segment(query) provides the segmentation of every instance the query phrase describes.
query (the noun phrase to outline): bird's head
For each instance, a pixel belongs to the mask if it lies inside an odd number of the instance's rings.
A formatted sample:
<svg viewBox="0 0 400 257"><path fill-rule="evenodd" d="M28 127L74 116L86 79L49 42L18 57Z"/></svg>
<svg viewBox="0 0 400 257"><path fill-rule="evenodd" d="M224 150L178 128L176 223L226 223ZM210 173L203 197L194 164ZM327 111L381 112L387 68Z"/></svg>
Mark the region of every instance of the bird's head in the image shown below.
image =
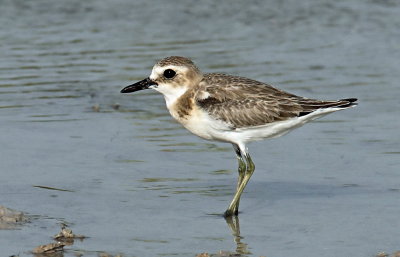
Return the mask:
<svg viewBox="0 0 400 257"><path fill-rule="evenodd" d="M202 73L190 59L184 57L172 56L161 60L155 64L149 77L141 81L135 83L122 89L120 93L129 93L150 88L160 92L166 97L166 99L173 97L174 98L181 95L185 92L199 83L203 77Z"/></svg>

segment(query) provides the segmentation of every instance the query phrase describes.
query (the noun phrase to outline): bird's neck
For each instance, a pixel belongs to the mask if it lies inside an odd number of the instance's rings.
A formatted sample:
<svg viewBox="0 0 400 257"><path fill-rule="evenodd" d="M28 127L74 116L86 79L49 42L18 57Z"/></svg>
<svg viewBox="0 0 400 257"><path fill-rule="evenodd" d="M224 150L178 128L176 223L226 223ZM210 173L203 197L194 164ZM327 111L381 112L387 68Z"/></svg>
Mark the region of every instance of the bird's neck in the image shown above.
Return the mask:
<svg viewBox="0 0 400 257"><path fill-rule="evenodd" d="M187 89L182 87L182 88L177 89L173 91L166 92L162 92L164 96L167 108L170 109L173 107L178 100L187 90Z"/></svg>

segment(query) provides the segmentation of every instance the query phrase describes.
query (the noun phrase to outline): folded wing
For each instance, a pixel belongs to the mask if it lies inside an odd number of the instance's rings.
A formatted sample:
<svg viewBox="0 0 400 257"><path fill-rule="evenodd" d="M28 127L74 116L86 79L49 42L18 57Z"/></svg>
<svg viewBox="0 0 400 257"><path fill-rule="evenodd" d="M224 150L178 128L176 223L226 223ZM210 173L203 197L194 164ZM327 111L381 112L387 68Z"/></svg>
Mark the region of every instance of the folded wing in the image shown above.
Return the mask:
<svg viewBox="0 0 400 257"><path fill-rule="evenodd" d="M353 98L345 99L334 101L324 101L300 97L275 88L266 84L246 78L229 76L222 74L205 74L203 81L200 84L200 89L196 99L198 106L205 110L214 118L228 123L233 128L240 128L258 126L303 116L307 115L319 109L332 108L337 108L338 110L356 105L357 99Z"/></svg>

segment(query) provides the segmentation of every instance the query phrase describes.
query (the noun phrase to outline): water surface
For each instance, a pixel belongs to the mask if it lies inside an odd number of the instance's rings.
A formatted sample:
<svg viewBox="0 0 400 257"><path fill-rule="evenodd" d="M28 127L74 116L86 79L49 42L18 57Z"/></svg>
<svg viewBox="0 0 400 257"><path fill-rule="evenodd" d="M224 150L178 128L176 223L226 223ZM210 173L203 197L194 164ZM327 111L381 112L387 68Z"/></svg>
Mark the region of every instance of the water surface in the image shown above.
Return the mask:
<svg viewBox="0 0 400 257"><path fill-rule="evenodd" d="M194 256L201 252L216 253L221 250L253 256L299 256L312 257L373 256L380 251L393 252L399 249L400 178L399 119L400 7L398 1L268 1L239 1L221 2L99 0L83 1L6 1L0 1L0 143L0 205L30 214L30 222L12 230L0 230L0 248L3 255L33 256L30 252L36 246L52 242L51 237L59 232L61 223L66 223L76 233L90 237L65 248L64 256L96 256L101 252L131 256ZM169 55L190 56L205 72L224 72L253 78L302 96L325 99L356 97L361 101L359 107L330 115L280 138L249 145L257 169L241 200L240 237L221 216L231 199L236 183L236 161L230 145L205 141L190 134L169 116L162 96L150 91L129 95L118 93L124 86L148 76L155 61Z"/></svg>

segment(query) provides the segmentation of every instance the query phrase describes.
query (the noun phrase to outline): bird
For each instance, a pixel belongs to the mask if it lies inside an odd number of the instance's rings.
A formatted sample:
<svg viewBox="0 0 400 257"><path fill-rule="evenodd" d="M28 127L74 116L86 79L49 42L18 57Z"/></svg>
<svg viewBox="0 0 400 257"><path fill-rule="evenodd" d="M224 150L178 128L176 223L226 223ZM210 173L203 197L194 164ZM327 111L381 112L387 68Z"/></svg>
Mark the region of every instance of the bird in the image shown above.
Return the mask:
<svg viewBox="0 0 400 257"><path fill-rule="evenodd" d="M346 109L357 105L357 98L349 98L338 100L319 100L302 97L284 91L262 82L244 77L219 73L202 73L192 60L186 57L176 56L171 56L159 60L154 66L149 77L123 88L120 93L130 93L147 89L153 89L159 92L164 96L167 108L173 118L184 126L187 130L200 137L207 140L223 142L232 144L238 161L238 178L235 195L224 213L225 218L239 215L240 198L254 171L255 167L246 145L250 142L271 138L279 137L304 124L333 112Z"/></svg>

